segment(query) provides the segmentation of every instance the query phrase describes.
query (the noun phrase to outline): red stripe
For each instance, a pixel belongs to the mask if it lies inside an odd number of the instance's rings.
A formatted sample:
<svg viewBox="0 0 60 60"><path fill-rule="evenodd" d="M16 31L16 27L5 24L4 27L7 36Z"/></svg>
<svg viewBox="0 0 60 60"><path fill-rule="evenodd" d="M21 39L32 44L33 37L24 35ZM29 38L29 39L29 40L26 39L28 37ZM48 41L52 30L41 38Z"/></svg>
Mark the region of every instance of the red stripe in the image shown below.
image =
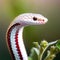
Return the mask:
<svg viewBox="0 0 60 60"><path fill-rule="evenodd" d="M18 40L18 36L19 28L16 32L15 38L16 46L18 53L19 56L21 60L23 60L23 58L19 47Z"/></svg>
<svg viewBox="0 0 60 60"><path fill-rule="evenodd" d="M17 23L15 24L9 28L9 30L7 32L7 41L8 47L10 51L12 59L15 60L15 57L12 50L11 46L10 37L11 32L14 27L19 25L21 24Z"/></svg>

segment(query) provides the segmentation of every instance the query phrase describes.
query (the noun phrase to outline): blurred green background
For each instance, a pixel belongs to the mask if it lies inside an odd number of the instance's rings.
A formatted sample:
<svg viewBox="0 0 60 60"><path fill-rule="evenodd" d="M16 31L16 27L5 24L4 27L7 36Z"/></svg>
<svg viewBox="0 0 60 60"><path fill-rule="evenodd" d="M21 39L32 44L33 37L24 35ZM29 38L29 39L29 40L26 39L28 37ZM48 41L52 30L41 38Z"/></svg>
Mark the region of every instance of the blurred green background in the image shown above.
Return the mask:
<svg viewBox="0 0 60 60"><path fill-rule="evenodd" d="M6 43L6 37L5 39L6 31L7 29L12 20L18 15L22 13L27 13L31 12L32 13L38 13L43 15L49 19L47 20L49 20L47 24L39 26L30 26L25 28L24 31L24 40L25 44L28 54L30 53L30 50L33 45L32 42L34 41L38 41L39 42L44 39L48 41L52 41L55 40L60 39L60 0L0 0L0 60L11 60L11 59ZM58 60L59 56L59 53L58 56L53 60Z"/></svg>

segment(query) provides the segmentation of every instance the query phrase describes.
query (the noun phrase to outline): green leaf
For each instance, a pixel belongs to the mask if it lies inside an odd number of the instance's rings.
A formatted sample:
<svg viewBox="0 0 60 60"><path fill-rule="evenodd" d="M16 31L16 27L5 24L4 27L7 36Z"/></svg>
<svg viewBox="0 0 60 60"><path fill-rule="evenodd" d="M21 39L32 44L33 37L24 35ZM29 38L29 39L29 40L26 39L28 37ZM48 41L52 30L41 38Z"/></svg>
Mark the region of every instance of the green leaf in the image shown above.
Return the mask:
<svg viewBox="0 0 60 60"><path fill-rule="evenodd" d="M60 51L60 40L58 40L56 46Z"/></svg>
<svg viewBox="0 0 60 60"><path fill-rule="evenodd" d="M33 47L31 50L30 56L28 56L32 58L32 60L37 60L38 58L39 50L38 52L37 48Z"/></svg>
<svg viewBox="0 0 60 60"><path fill-rule="evenodd" d="M28 57L28 60L34 60L30 57Z"/></svg>

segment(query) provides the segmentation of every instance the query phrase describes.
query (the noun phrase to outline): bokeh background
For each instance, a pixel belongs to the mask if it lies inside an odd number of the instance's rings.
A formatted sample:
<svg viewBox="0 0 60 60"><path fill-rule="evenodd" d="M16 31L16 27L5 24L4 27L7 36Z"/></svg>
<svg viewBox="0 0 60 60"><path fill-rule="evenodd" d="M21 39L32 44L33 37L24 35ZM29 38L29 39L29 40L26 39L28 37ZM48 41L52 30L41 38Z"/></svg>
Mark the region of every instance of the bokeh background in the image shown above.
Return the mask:
<svg viewBox="0 0 60 60"><path fill-rule="evenodd" d="M47 20L49 20L47 24L39 26L30 26L25 28L24 31L24 41L28 54L29 55L31 47L33 46L32 42L34 41L38 41L39 42L44 39L48 41L52 41L55 40L60 39L60 0L0 0L0 60L11 60L11 58L6 44L6 40L5 35L6 37L6 31L9 25L14 18L18 15L22 13L30 13L28 12L35 13L39 13L43 15L49 19ZM59 53L56 58L53 60L59 60Z"/></svg>

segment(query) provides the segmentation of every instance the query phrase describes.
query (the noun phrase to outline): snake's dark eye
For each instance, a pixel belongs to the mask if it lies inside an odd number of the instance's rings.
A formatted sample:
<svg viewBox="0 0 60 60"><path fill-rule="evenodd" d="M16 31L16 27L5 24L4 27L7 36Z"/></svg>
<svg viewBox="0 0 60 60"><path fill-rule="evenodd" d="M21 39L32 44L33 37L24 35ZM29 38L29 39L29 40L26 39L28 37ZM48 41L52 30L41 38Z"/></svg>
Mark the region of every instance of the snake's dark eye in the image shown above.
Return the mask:
<svg viewBox="0 0 60 60"><path fill-rule="evenodd" d="M35 17L33 17L33 20L36 21L38 19Z"/></svg>

